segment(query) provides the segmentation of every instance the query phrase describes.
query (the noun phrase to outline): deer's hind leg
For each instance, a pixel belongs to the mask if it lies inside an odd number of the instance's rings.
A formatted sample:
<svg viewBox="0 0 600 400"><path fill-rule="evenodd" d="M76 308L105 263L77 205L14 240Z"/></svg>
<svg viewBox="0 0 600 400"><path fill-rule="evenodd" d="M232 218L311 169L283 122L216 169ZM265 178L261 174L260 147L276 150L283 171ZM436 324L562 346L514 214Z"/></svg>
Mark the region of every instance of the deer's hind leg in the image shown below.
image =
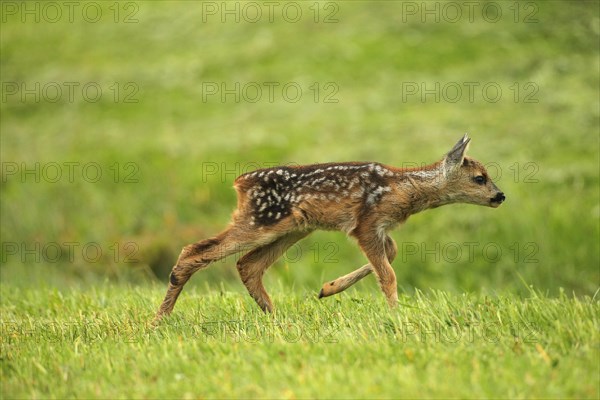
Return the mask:
<svg viewBox="0 0 600 400"><path fill-rule="evenodd" d="M273 242L254 249L242 257L237 264L237 269L241 279L251 296L257 303L263 311L270 312L274 309L269 296L264 288L262 280L264 273L287 249L299 240L307 236L311 232L292 232L281 237Z"/></svg>
<svg viewBox="0 0 600 400"><path fill-rule="evenodd" d="M216 236L184 247L170 275L170 280L166 295L157 313L154 322L160 320L162 316L170 314L183 287L194 273L209 266L209 264L233 254L254 249L274 241L278 235L274 232L265 232L255 229L251 229L246 224L239 222L231 225L228 229Z"/></svg>

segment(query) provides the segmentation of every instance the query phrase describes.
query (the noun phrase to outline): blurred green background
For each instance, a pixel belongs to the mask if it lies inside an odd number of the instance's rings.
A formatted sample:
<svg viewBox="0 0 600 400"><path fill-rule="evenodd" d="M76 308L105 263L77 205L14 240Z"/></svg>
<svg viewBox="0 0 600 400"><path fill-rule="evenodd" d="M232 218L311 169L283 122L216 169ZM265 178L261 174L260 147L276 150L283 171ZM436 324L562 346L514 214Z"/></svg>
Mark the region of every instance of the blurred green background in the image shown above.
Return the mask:
<svg viewBox="0 0 600 400"><path fill-rule="evenodd" d="M232 184L235 176L260 166L368 159L398 166L437 161L466 131L472 136L470 155L487 164L508 199L498 210L465 205L448 206L415 216L393 234L402 252L394 263L401 291L431 288L455 291L525 292L528 284L548 293L594 294L600 283L599 263L599 3L595 1L479 2L471 8L459 2L295 2L255 3L176 1L77 3L71 16L65 4L58 2L60 13L41 2L2 2L1 60L2 100L0 107L2 176L1 195L2 284L14 285L87 286L101 281L166 285L166 278L182 246L215 234L225 227L236 202ZM320 288L322 282L359 267L365 261L357 247L340 232L318 232L291 249L267 274L267 286ZM191 283L242 291L232 257L195 276ZM369 278L356 287L360 290L378 290Z"/></svg>

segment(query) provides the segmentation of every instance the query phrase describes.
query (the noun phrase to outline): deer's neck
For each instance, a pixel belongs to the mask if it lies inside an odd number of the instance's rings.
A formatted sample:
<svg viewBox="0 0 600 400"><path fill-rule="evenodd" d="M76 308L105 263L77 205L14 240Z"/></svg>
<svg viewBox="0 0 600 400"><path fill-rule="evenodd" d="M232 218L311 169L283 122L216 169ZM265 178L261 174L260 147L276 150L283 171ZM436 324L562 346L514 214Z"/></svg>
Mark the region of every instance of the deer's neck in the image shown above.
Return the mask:
<svg viewBox="0 0 600 400"><path fill-rule="evenodd" d="M417 213L428 209L435 208L448 204L452 202L447 193L446 186L446 179L442 165L438 163L424 168L418 169L405 170L398 173L398 185L401 192L405 193L405 197L407 201L406 207L409 215Z"/></svg>

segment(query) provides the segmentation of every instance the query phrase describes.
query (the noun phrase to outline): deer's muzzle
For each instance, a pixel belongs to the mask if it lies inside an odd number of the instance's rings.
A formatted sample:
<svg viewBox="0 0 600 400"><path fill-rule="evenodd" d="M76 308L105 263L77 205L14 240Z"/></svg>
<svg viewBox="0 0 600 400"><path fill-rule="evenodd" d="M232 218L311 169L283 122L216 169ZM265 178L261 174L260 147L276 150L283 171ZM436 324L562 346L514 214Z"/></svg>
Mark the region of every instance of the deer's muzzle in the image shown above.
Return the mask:
<svg viewBox="0 0 600 400"><path fill-rule="evenodd" d="M490 202L493 207L497 207L504 202L506 198L503 192L498 192L495 197L491 198L490 201Z"/></svg>

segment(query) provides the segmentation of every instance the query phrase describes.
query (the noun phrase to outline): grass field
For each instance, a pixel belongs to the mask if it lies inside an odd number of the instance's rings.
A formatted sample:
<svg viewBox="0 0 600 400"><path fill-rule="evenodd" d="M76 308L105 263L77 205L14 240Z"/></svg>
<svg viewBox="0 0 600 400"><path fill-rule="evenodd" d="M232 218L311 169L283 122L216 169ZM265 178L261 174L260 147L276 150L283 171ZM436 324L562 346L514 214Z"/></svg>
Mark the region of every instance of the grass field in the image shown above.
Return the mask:
<svg viewBox="0 0 600 400"><path fill-rule="evenodd" d="M350 1L250 3L193 1L77 2L70 12L68 2L6 2L1 2L0 63L1 81L0 294L2 397L472 397L599 397L600 177L600 74L600 5L597 1L479 2ZM338 232L318 232L295 246L266 273L265 286L274 293L277 315L260 315L240 283L231 257L191 279L171 317L154 332L144 327L163 297L169 271L183 245L214 235L225 227L236 202L232 184L237 175L259 167L333 161L372 160L399 166L413 166L438 160L467 131L473 139L469 154L484 163L508 199L498 210L457 204L417 215L392 234L401 251L394 264L403 306L389 312L372 277L338 298L315 300L322 283L351 271L366 262L354 243ZM259 328L267 331L254 342L251 337ZM302 335L298 341L288 340L296 328ZM333 344L322 337L333 332Z"/></svg>
<svg viewBox="0 0 600 400"><path fill-rule="evenodd" d="M180 312L154 331L147 326L158 290L154 288L137 288L102 285L90 291L63 292L51 289L20 290L3 287L1 296L13 299L10 305L3 303L2 350L3 392L7 397L30 398L152 398L163 397L204 398L417 398L595 398L598 394L598 348L599 340L597 299L548 298L533 292L525 298L516 296L452 295L440 291L400 297L401 310L391 311L380 297L351 294L318 302L311 292L284 295L281 287L274 299L279 309L273 316L262 314L246 295L219 291L187 293L180 303Z"/></svg>

